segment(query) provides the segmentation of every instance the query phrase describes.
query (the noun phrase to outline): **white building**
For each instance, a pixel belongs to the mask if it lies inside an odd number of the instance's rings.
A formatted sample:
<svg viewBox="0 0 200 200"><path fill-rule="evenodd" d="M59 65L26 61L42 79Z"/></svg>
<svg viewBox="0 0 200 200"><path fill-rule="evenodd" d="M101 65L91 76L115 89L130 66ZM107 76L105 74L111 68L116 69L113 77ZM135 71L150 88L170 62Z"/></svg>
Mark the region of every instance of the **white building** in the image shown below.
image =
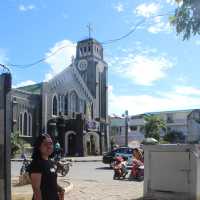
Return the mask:
<svg viewBox="0 0 200 200"><path fill-rule="evenodd" d="M144 133L142 128L145 124L144 116L147 115L156 115L163 119L165 122L167 126L168 131L174 131L182 133L187 139L188 135L188 115L193 111L191 110L179 110L177 111L168 111L149 113L141 114L139 115L129 116L128 125L129 126L128 133L128 141L129 145L141 142L144 138ZM125 118L121 117L113 116L111 117L110 118L110 138L113 138L114 141L121 146L125 144ZM160 135L163 137L165 133L163 132L165 131L161 131ZM200 126L199 129L200 131Z"/></svg>
<svg viewBox="0 0 200 200"><path fill-rule="evenodd" d="M144 139L144 135L142 132L141 127L145 124L143 115L137 115L135 116L129 117L128 122L128 142L129 146L135 146ZM116 117L110 117L110 138L112 138L117 145L123 146L125 143L125 119L124 117L120 117L114 116Z"/></svg>
<svg viewBox="0 0 200 200"><path fill-rule="evenodd" d="M197 110L194 110L189 114L187 119L188 123L187 122L188 127L187 125L188 131L188 139L187 137L188 142L195 143L200 141L200 109L195 109Z"/></svg>

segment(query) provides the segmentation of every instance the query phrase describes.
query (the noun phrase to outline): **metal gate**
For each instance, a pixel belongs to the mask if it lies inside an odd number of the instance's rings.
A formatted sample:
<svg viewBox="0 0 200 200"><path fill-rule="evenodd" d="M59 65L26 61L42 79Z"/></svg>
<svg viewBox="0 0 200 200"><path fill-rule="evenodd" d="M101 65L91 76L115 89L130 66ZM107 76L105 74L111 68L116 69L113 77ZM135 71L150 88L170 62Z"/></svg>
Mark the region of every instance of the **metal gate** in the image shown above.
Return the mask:
<svg viewBox="0 0 200 200"><path fill-rule="evenodd" d="M150 183L149 184L150 189L155 191L168 192L177 192L184 193L188 195L191 192L189 191L190 185L190 152L151 152L150 155L150 173L152 178Z"/></svg>

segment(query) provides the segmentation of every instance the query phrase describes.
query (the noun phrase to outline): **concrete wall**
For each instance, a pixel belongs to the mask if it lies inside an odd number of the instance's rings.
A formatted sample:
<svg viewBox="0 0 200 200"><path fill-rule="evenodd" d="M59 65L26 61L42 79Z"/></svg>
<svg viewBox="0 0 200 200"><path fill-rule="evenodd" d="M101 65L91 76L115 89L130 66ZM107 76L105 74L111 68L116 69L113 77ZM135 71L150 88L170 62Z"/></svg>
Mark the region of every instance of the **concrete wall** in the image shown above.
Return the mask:
<svg viewBox="0 0 200 200"><path fill-rule="evenodd" d="M200 155L194 145L145 145L144 148L145 177L144 178L144 196L148 197L152 196L156 199L164 199L166 198L170 200L200 200L200 159L199 155ZM156 162L157 159L160 162Z"/></svg>

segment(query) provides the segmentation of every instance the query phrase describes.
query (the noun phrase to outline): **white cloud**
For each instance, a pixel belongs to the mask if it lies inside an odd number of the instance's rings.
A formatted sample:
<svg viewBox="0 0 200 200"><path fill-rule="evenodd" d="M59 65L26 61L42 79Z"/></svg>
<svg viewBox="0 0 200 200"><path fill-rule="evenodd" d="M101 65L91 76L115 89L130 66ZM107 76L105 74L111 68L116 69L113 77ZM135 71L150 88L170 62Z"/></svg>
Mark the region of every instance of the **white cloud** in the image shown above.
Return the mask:
<svg viewBox="0 0 200 200"><path fill-rule="evenodd" d="M166 0L166 3L171 5L175 5L176 3L176 1L174 0Z"/></svg>
<svg viewBox="0 0 200 200"><path fill-rule="evenodd" d="M120 115L126 110L129 110L130 115L131 114L139 114L149 112L165 111L170 110L188 109L199 108L200 106L200 96L193 96L188 93L188 95L184 94L177 94L176 95L175 90L169 91L164 92L166 93L162 93L158 96L159 95L148 95L144 94L140 95L116 95L114 92L113 86L112 89L109 93L109 113L114 113Z"/></svg>
<svg viewBox="0 0 200 200"><path fill-rule="evenodd" d="M165 77L168 70L173 67L173 63L165 56L152 56L140 54L135 55L131 54L129 54L125 57L120 58L122 59L117 60L113 60L113 66L117 64L119 66L114 69L118 74L131 80L135 83L139 85L151 86L154 82L161 79Z"/></svg>
<svg viewBox="0 0 200 200"><path fill-rule="evenodd" d="M60 72L65 68L69 66L71 63L72 56L75 56L76 46L74 43L68 40L64 40L59 42L58 42L50 49L48 53L46 53L46 58L47 58L45 62L49 64L51 68L51 69L45 76L45 81L47 81ZM51 56L49 56L53 53L55 55Z"/></svg>
<svg viewBox="0 0 200 200"><path fill-rule="evenodd" d="M24 81L13 86L13 88L17 88L25 86L30 85L36 84L36 82L31 80L26 80L28 81Z"/></svg>
<svg viewBox="0 0 200 200"><path fill-rule="evenodd" d="M200 44L200 40L196 40L195 43L195 44L199 46Z"/></svg>
<svg viewBox="0 0 200 200"><path fill-rule="evenodd" d="M183 0L175 1L177 0L166 0L166 3L171 5L172 6L176 5L181 6L183 2Z"/></svg>
<svg viewBox="0 0 200 200"><path fill-rule="evenodd" d="M158 3L148 3L150 4L145 3L138 5L134 11L134 14L135 12L137 16L141 16L147 18L149 18L146 25L142 27L143 29L146 28L148 32L155 34L161 32L171 33L171 29L170 24L168 18L167 19L163 16L159 16L159 11L161 11L161 5L160 7L161 1L160 3L156 2Z"/></svg>
<svg viewBox="0 0 200 200"><path fill-rule="evenodd" d="M8 60L8 58L6 54L6 51L5 50L0 48L0 62L1 64L5 64Z"/></svg>
<svg viewBox="0 0 200 200"><path fill-rule="evenodd" d="M166 21L162 20L162 17L158 16L156 18L155 16L152 20L152 21L151 25L148 28L148 30L147 28L148 32L156 34L157 33L161 32L165 32L170 33L171 29L170 24L169 22L164 22Z"/></svg>
<svg viewBox="0 0 200 200"><path fill-rule="evenodd" d="M35 5L32 4L28 5L20 4L18 8L19 8L20 11L24 12L32 10L36 8Z"/></svg>
<svg viewBox="0 0 200 200"><path fill-rule="evenodd" d="M176 86L175 89L175 93L183 95L200 95L200 88L197 88L189 86Z"/></svg>
<svg viewBox="0 0 200 200"><path fill-rule="evenodd" d="M155 3L149 3L151 4L144 3L139 5L138 5L134 11L138 16L142 16L148 18L153 15L157 14L160 9L160 5Z"/></svg>
<svg viewBox="0 0 200 200"><path fill-rule="evenodd" d="M118 12L120 13L124 11L124 5L123 4L119 2L118 4L114 6L114 9Z"/></svg>

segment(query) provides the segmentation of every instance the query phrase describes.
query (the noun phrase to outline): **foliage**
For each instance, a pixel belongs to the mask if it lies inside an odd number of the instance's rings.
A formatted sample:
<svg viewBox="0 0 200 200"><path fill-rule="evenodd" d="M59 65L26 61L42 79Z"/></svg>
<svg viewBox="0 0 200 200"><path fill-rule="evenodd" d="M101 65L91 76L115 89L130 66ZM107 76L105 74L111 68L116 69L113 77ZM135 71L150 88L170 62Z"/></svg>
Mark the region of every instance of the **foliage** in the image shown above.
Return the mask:
<svg viewBox="0 0 200 200"><path fill-rule="evenodd" d="M188 40L191 36L192 35L199 35L200 33L200 1L198 0L176 0L177 4L178 2L178 7L176 8L175 13L171 18L170 16L170 21L173 26L175 26L177 34L183 34L183 40Z"/></svg>
<svg viewBox="0 0 200 200"><path fill-rule="evenodd" d="M163 139L162 139L158 142L161 144L168 144L169 142Z"/></svg>
<svg viewBox="0 0 200 200"><path fill-rule="evenodd" d="M14 157L15 155L20 149L23 150L24 146L24 140L21 138L20 137L19 132L14 132L16 133L11 133L11 157Z"/></svg>
<svg viewBox="0 0 200 200"><path fill-rule="evenodd" d="M152 138L150 137L154 138L159 141L160 139L160 131L163 130L165 131L166 129L166 125L164 121L164 120L157 116L153 115L148 115L150 116L145 116L144 118L146 122L143 128L145 136L145 138Z"/></svg>
<svg viewBox="0 0 200 200"><path fill-rule="evenodd" d="M114 137L111 137L110 141L111 149L112 149L117 145L115 141Z"/></svg>
<svg viewBox="0 0 200 200"><path fill-rule="evenodd" d="M169 143L181 142L185 140L185 137L182 132L173 130L172 130L168 132L167 132L164 137L163 139L166 141L171 142Z"/></svg>

